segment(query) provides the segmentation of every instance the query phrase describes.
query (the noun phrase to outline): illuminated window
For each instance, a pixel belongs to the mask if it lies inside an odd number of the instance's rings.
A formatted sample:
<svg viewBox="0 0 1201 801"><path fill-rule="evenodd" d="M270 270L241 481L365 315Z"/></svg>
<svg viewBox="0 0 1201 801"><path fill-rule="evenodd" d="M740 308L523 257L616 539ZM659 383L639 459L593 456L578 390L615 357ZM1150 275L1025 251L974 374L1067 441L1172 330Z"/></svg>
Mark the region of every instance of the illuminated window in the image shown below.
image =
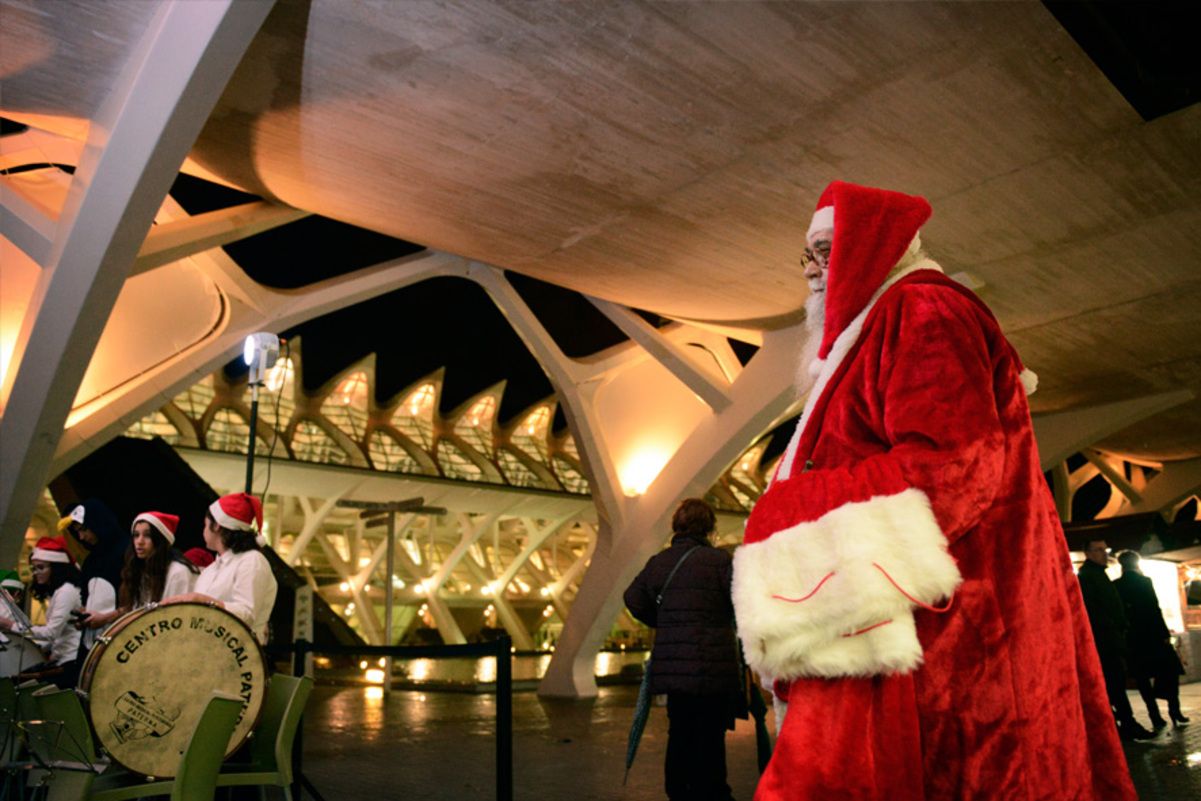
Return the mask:
<svg viewBox="0 0 1201 801"><path fill-rule="evenodd" d="M373 432L369 440L368 449L372 464L379 470L416 474L420 474L424 472L419 464L397 440L383 431L378 430Z"/></svg>
<svg viewBox="0 0 1201 801"><path fill-rule="evenodd" d="M493 421L497 405L495 397L489 395L481 398L455 423L454 432L473 448L489 458L493 458Z"/></svg>
<svg viewBox="0 0 1201 801"><path fill-rule="evenodd" d="M568 461L559 457L554 457L552 463L555 474L565 489L569 492L577 494L588 494L590 489L587 479Z"/></svg>
<svg viewBox="0 0 1201 801"><path fill-rule="evenodd" d="M511 437L512 444L543 464L547 464L548 452L547 436L550 420L550 408L546 406L540 406L525 417L514 431Z"/></svg>
<svg viewBox="0 0 1201 801"><path fill-rule="evenodd" d="M366 373L361 371L353 373L342 380L321 406L321 415L357 442L361 442L365 433L368 414L368 382Z"/></svg>
<svg viewBox="0 0 1201 801"><path fill-rule="evenodd" d="M293 435L292 448L297 459L312 462L338 464L347 464L350 460L348 454L318 425L310 421L301 421L297 426Z"/></svg>
<svg viewBox="0 0 1201 801"><path fill-rule="evenodd" d="M206 445L209 450L237 453L246 453L249 434L249 425L242 415L233 409L223 408L216 412L206 433ZM268 454L268 445L260 437L256 437L256 454Z"/></svg>
<svg viewBox="0 0 1201 801"><path fill-rule="evenodd" d="M194 421L200 421L215 396L213 378L210 374L179 394L173 399L173 403L186 415Z"/></svg>
<svg viewBox="0 0 1201 801"><path fill-rule="evenodd" d="M264 422L282 432L290 421L295 408L294 399L294 366L292 360L288 358L276 363L267 373L264 389L260 394L259 416ZM249 389L246 396L249 403Z"/></svg>
<svg viewBox="0 0 1201 801"><path fill-rule="evenodd" d="M452 443L446 440L439 440L437 448L437 458L445 476L452 478L473 481L483 481L484 477L481 468L473 462L457 447Z"/></svg>
<svg viewBox="0 0 1201 801"><path fill-rule="evenodd" d="M126 436L152 440L155 436L162 437L168 444L177 445L181 439L180 433L162 411L154 411L134 424L125 432Z"/></svg>
<svg viewBox="0 0 1201 801"><path fill-rule="evenodd" d="M393 418L393 424L407 436L427 450L433 446L433 413L435 397L435 386L428 382L414 390L398 407Z"/></svg>
<svg viewBox="0 0 1201 801"><path fill-rule="evenodd" d="M514 455L506 450L502 449L497 452L497 461L506 480L513 486L526 487L543 487L542 482L537 475L524 464Z"/></svg>

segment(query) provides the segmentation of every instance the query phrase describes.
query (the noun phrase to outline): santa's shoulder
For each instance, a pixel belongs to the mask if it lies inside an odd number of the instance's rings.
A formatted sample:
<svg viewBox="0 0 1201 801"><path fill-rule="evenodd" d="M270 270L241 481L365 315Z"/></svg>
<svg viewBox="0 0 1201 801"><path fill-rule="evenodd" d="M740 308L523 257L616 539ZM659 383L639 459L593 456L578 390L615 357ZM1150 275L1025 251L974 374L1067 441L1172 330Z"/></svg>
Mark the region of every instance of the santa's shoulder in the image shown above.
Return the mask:
<svg viewBox="0 0 1201 801"><path fill-rule="evenodd" d="M999 328L996 319L985 303L969 289L939 272L923 270L906 276L884 292L873 310L888 316L898 315L907 320L928 319L979 325L991 329Z"/></svg>

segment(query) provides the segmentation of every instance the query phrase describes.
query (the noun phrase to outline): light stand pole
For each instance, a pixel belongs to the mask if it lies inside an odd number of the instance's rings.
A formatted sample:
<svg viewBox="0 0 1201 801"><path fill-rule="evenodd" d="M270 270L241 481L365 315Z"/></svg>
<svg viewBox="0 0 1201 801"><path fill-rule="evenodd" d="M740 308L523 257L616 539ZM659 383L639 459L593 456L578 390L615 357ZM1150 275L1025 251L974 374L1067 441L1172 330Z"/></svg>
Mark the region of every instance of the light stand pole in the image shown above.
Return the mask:
<svg viewBox="0 0 1201 801"><path fill-rule="evenodd" d="M245 492L253 495L253 470L256 445L259 390L263 384L268 370L275 365L278 358L280 343L278 336L269 332L257 332L248 336L244 342L243 359L249 369L248 380L251 390L251 409L245 484Z"/></svg>
<svg viewBox="0 0 1201 801"><path fill-rule="evenodd" d="M253 495L253 475L256 446L256 436L259 396L259 391L262 382L251 383L251 403L249 424L250 426L246 467L245 488L245 493Z"/></svg>

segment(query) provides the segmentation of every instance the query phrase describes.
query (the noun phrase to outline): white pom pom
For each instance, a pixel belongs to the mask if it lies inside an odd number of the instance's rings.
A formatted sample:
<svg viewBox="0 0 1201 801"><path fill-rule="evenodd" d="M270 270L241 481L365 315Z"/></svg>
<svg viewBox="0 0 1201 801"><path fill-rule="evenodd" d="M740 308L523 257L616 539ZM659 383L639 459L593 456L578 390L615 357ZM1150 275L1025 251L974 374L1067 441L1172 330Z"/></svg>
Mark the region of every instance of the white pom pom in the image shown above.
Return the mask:
<svg viewBox="0 0 1201 801"><path fill-rule="evenodd" d="M1028 368L1024 368L1019 376L1027 396L1031 395L1037 390L1038 384L1038 375L1033 371Z"/></svg>
<svg viewBox="0 0 1201 801"><path fill-rule="evenodd" d="M809 361L808 368L809 375L816 378L820 375L826 364L826 360L817 358Z"/></svg>

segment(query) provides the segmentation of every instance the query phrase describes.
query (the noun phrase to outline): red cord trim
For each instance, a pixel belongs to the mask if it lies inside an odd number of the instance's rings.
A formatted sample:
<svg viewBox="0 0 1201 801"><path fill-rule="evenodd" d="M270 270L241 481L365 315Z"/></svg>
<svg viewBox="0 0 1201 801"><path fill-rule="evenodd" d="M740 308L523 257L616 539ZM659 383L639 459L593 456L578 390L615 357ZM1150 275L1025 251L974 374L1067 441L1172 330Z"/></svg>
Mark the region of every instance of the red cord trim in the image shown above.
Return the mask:
<svg viewBox="0 0 1201 801"><path fill-rule="evenodd" d="M915 604L929 611L936 613L944 613L949 611L953 602L954 596L948 599L945 605L940 608L924 603L911 595L898 584L885 569L873 561L872 565L883 574L894 587L896 589L909 600Z"/></svg>
<svg viewBox="0 0 1201 801"><path fill-rule="evenodd" d="M829 579L836 574L832 571L821 580L813 590L804 596L799 598L790 598L780 595L772 595L771 598L791 603L800 603L806 601L815 595Z"/></svg>
<svg viewBox="0 0 1201 801"><path fill-rule="evenodd" d="M847 638L857 636L893 622L891 619L872 625L854 632L841 635L842 637Z"/></svg>

